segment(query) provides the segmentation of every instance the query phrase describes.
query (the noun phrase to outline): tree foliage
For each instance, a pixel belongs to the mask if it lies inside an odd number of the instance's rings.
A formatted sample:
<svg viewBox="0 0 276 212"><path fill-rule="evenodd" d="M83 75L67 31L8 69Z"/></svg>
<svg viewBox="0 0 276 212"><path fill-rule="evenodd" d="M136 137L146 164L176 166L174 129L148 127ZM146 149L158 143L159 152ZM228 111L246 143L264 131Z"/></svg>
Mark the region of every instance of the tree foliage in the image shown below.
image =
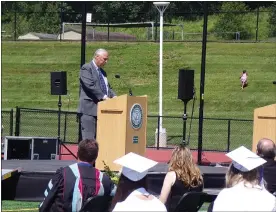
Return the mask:
<svg viewBox="0 0 276 212"><path fill-rule="evenodd" d="M236 36L234 32L240 32L240 39L248 39L252 37L254 35L249 30L247 13L250 9L242 2L223 2L221 10L224 11L230 11L228 12L222 13L217 16L219 16L218 20L215 24L214 27L214 31L218 32L219 34L222 38L230 40L231 39L235 39L235 35Z"/></svg>
<svg viewBox="0 0 276 212"><path fill-rule="evenodd" d="M276 2L273 2L275 3L271 6L271 10L268 22L269 22L269 35L273 37L275 37L276 35Z"/></svg>
<svg viewBox="0 0 276 212"><path fill-rule="evenodd" d="M84 2L72 1L65 2L59 1L1 1L2 9L1 15L2 29L10 33L17 32L17 36L29 32L54 33L59 33L61 22L81 22L82 13ZM92 13L93 22L100 23L114 23L137 22L159 21L159 13L152 2L146 1L89 1L84 3L86 4L87 12ZM172 1L166 11L164 18L164 22L170 22L174 19L191 20L195 20L203 17L203 1ZM215 26L215 31L224 32L230 32L241 31L241 39L247 39L252 36L252 32L249 32L247 24L247 15L244 13L219 13L219 19ZM214 2L208 2L209 14L215 14L221 11L249 11L257 7L262 6L269 7L274 2ZM275 35L275 2L269 22L271 27L270 30L271 35ZM221 36L226 39L233 39L234 34L228 34L222 33ZM16 30L14 28L16 25Z"/></svg>
<svg viewBox="0 0 276 212"><path fill-rule="evenodd" d="M13 24L8 26L8 30L13 31L14 26L12 26L16 24L16 30L18 35L23 34L29 32L54 33L55 34L59 33L60 25L60 15L61 9L68 14L72 11L71 7L65 3L57 2L24 2L18 1L20 2L2 2L2 24Z"/></svg>

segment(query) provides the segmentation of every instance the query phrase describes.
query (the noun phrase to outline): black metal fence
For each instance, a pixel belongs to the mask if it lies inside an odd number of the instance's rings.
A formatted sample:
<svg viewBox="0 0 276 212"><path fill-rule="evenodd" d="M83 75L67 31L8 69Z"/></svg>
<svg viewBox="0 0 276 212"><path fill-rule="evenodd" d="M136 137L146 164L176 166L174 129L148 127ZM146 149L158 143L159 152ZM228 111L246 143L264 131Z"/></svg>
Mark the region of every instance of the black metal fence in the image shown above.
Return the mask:
<svg viewBox="0 0 276 212"><path fill-rule="evenodd" d="M203 151L222 151L227 152L236 148L241 145L251 148L253 132L253 120L236 119L203 118ZM13 109L9 111L2 111L2 125L4 128L2 136L15 135L15 136L54 137L58 137L58 110L51 110L24 108L17 107L14 114ZM183 120L182 116L162 116L162 127L166 129L166 133L160 134L159 130L160 117L149 115L147 122L147 146L156 148L171 147L182 142L183 136ZM63 142L77 143L79 139L79 124L76 112L71 112L61 111L60 133L60 137ZM198 123L199 119L196 117L192 119L188 118L186 122L187 130L186 137L186 141L189 140L189 147L192 149L197 149L198 141Z"/></svg>

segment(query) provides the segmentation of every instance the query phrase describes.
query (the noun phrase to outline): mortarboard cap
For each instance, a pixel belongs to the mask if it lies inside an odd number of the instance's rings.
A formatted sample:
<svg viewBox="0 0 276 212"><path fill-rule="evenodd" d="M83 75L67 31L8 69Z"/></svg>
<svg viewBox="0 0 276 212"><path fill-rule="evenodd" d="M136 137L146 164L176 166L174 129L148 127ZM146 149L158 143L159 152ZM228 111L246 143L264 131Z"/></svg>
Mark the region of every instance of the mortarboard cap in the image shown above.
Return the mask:
<svg viewBox="0 0 276 212"><path fill-rule="evenodd" d="M132 181L138 181L145 177L147 174L149 169L153 167L158 163L154 161L146 158L134 153L131 152L115 160L114 163L118 164L124 167L122 169L122 174Z"/></svg>
<svg viewBox="0 0 276 212"><path fill-rule="evenodd" d="M243 146L240 147L232 151L225 155L227 156L233 160L232 163L235 168L243 172L247 172L252 170L266 163L266 160L265 160L254 153Z"/></svg>

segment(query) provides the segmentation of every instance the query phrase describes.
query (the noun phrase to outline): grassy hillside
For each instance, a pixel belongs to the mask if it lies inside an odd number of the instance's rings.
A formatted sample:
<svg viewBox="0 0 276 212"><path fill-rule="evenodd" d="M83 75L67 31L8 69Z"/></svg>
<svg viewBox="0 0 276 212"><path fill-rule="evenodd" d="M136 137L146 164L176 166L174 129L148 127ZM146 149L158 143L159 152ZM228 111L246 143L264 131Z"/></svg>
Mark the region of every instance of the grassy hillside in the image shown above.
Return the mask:
<svg viewBox="0 0 276 212"><path fill-rule="evenodd" d="M276 79L276 43L241 44L235 43L208 43L207 50L205 84L205 117L243 118L253 118L253 109L276 102L276 86L271 83ZM62 96L64 110L76 111L78 100L78 93L79 85L78 78L80 63L80 42L2 42L2 109L9 109L17 106L35 108L48 108L57 109L58 96L50 96L50 72L57 70L67 71L69 96ZM127 93L127 87L119 80L114 78L114 74L120 73L123 79L132 86L134 95L148 95L149 114L158 114L158 95L159 43L88 43L86 49L86 62L90 60L94 51L98 48L106 48L110 53L110 59L105 68L109 76L109 81L118 95ZM177 99L178 75L178 69L185 67L189 67L195 70L195 84L198 98L199 94L200 73L201 65L201 43L164 43L163 78L163 101L164 115L183 115L183 103ZM249 87L242 91L239 84L239 74L244 69L248 70L249 76ZM195 109L196 117L198 113L199 97ZM191 111L192 102L188 103L188 112Z"/></svg>

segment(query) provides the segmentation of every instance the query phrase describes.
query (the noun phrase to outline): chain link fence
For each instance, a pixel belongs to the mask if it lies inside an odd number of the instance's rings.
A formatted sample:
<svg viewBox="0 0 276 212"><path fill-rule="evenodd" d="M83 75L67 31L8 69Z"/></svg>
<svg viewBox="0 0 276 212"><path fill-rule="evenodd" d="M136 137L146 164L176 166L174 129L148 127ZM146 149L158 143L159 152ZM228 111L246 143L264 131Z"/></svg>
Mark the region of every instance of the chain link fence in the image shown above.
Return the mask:
<svg viewBox="0 0 276 212"><path fill-rule="evenodd" d="M14 130L14 126L13 122L14 118L13 115L14 117L13 109L12 109L9 111L2 110L1 113L1 129L2 127L1 133L1 137L3 137L13 135Z"/></svg>
<svg viewBox="0 0 276 212"><path fill-rule="evenodd" d="M253 128L253 120L232 119L203 118L203 131L202 135L203 145L203 150L210 151L223 151L228 152L242 145L250 149L252 144ZM163 125L162 127L166 129L166 146L170 147L179 144L183 141L184 136L183 129L183 123L184 121L182 117L167 116L163 116ZM199 118L188 118L186 121L186 133L185 140L189 142L189 147L192 149L198 149L198 132ZM157 142L158 116L148 116L147 139L147 145L157 147Z"/></svg>
<svg viewBox="0 0 276 212"><path fill-rule="evenodd" d="M82 22L82 11L73 12L64 10L61 3L55 10L44 12L28 10L27 11L21 8L15 8L12 10L2 10L2 29L1 36L3 40L29 40L48 41L81 40ZM275 23L273 23L273 10L269 8L258 7L257 9L245 10L238 9L234 10L216 9L209 8L207 41L216 41L223 42L227 41L244 42L256 42L260 41L275 42ZM86 41L122 41L126 42L141 41L152 41L156 42L159 38L159 14L152 4L151 9L144 13L140 12L136 17L131 20L126 19L132 16L129 12L120 11L120 15L112 10L105 9L98 11L97 7L87 8L87 13L91 13L91 22L87 22L86 27ZM202 41L202 36L203 14L202 9L197 12L179 12L175 13L173 8L168 8L164 14L164 33L163 37L164 41Z"/></svg>
<svg viewBox="0 0 276 212"><path fill-rule="evenodd" d="M58 111L54 110L48 110L24 108L17 108L16 109L15 118L13 111L2 111L2 124L4 127L4 132L1 136L13 135L13 132L15 136L38 137L58 137L58 127L60 127L60 139L64 142L73 143L77 143L79 139L79 124L77 116L77 113L61 111L60 114L60 126L58 126ZM227 152L232 150L241 145L251 149L253 132L253 120L233 119L203 118L203 145L202 149L205 151L222 151ZM162 127L166 129L166 134L165 145L167 149L181 143L183 140L183 125L184 121L181 116L162 116ZM150 147L157 148L162 147L164 138L159 136L158 138L159 119L160 120L159 116L155 116L149 115L147 121L147 146ZM195 117L186 119L186 131L185 140L189 142L189 147L192 149L198 149L198 129L199 119ZM15 125L13 131L13 123Z"/></svg>
<svg viewBox="0 0 276 212"><path fill-rule="evenodd" d="M58 130L60 127L60 139L65 142L78 143L78 133L79 125L77 115L77 113L73 112L60 111L60 126L58 120L59 111L51 110L47 110L24 108L16 108L16 117L15 136L20 136L51 137L58 137Z"/></svg>

